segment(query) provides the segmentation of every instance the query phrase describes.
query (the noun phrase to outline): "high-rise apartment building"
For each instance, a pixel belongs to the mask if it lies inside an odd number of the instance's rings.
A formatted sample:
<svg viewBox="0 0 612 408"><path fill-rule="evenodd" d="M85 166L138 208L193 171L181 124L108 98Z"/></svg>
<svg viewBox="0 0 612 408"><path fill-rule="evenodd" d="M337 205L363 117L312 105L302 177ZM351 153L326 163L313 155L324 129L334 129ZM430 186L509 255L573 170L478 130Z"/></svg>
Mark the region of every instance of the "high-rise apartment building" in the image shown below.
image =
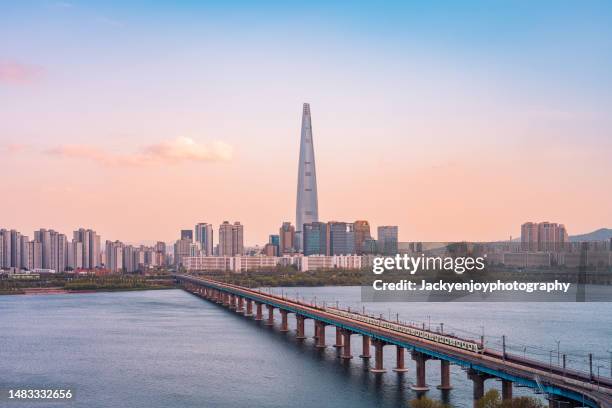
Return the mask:
<svg viewBox="0 0 612 408"><path fill-rule="evenodd" d="M314 149L310 107L308 103L304 103L303 107L298 170L298 175L296 209L296 219L295 248L299 251L303 249L302 242L302 229L304 224L318 221L318 203L316 173Z"/></svg>
<svg viewBox="0 0 612 408"><path fill-rule="evenodd" d="M282 254L292 253L295 252L296 246L295 238L296 234L295 227L289 222L283 222L283 223L279 230L279 253Z"/></svg>
<svg viewBox="0 0 612 408"><path fill-rule="evenodd" d="M30 270L38 269L42 268L42 246L39 241L33 240L35 241L29 241L27 245L27 254L28 258L26 268Z"/></svg>
<svg viewBox="0 0 612 408"><path fill-rule="evenodd" d="M198 223L195 227L195 241L199 244L200 250L202 255L207 256L212 256L214 244L213 243L213 228L212 224L204 223Z"/></svg>
<svg viewBox="0 0 612 408"><path fill-rule="evenodd" d="M523 251L531 251L529 252L540 251L552 252L562 250L569 241L567 231L564 225L555 223L545 222L535 223L531 222L527 222L521 225L521 247Z"/></svg>
<svg viewBox="0 0 612 408"><path fill-rule="evenodd" d="M330 251L328 243L328 224L321 222L304 223L303 234L303 252L304 256L315 255L328 255Z"/></svg>
<svg viewBox="0 0 612 408"><path fill-rule="evenodd" d="M219 228L219 237L218 256L234 256L243 254L244 250L244 231L243 226L238 221L231 225L228 221L224 221Z"/></svg>
<svg viewBox="0 0 612 408"><path fill-rule="evenodd" d="M377 230L378 234L378 250L381 254L388 255L394 255L398 253L398 226L379 226Z"/></svg>
<svg viewBox="0 0 612 408"><path fill-rule="evenodd" d="M234 252L233 255L242 255L244 252L244 227L238 222L233 223L232 238L232 247Z"/></svg>
<svg viewBox="0 0 612 408"><path fill-rule="evenodd" d="M105 244L105 267L109 270L114 273L122 272L124 263L124 245L119 241L114 241L114 242L107 240Z"/></svg>
<svg viewBox="0 0 612 408"><path fill-rule="evenodd" d="M354 224L343 222L330 221L328 224L328 234L329 255L350 255L355 253L355 241Z"/></svg>
<svg viewBox="0 0 612 408"><path fill-rule="evenodd" d="M65 235L52 230L41 229L34 232L35 240L41 243L42 251L42 268L53 270L57 272L63 272L66 270L67 252L67 239Z"/></svg>
<svg viewBox="0 0 612 408"><path fill-rule="evenodd" d="M83 268L89 270L94 269L100 266L100 237L94 230L81 228L78 230L73 232L73 241L82 243L82 248Z"/></svg>
<svg viewBox="0 0 612 408"><path fill-rule="evenodd" d="M156 260L155 264L161 266L166 264L167 262L167 254L166 243L164 242L158 241L155 246L154 248L155 256L155 260Z"/></svg>
<svg viewBox="0 0 612 408"><path fill-rule="evenodd" d="M182 265L182 259L185 257L189 257L192 241L188 239L180 239L175 242L174 247L174 265L178 266Z"/></svg>

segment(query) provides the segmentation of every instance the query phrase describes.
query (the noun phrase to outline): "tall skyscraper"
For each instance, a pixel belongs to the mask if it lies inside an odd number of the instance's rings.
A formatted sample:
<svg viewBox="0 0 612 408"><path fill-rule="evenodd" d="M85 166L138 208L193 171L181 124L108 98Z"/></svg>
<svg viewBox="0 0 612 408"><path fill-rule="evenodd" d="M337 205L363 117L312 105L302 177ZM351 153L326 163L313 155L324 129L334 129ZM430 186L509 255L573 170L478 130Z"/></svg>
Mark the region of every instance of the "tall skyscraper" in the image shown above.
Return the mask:
<svg viewBox="0 0 612 408"><path fill-rule="evenodd" d="M195 241L199 244L202 255L207 256L213 256L213 228L212 224L204 223L198 223L195 227Z"/></svg>
<svg viewBox="0 0 612 408"><path fill-rule="evenodd" d="M296 225L295 246L297 250L303 250L302 239L302 231L304 223L318 222L318 204L315 160L310 107L308 103L304 103L303 108L301 134L299 158L296 209Z"/></svg>
<svg viewBox="0 0 612 408"><path fill-rule="evenodd" d="M397 254L398 250L398 226L378 226L378 244L380 253L386 255L393 255Z"/></svg>
<svg viewBox="0 0 612 408"><path fill-rule="evenodd" d="M289 222L283 222L283 223L279 230L279 253L282 254L290 253L295 251L295 227Z"/></svg>

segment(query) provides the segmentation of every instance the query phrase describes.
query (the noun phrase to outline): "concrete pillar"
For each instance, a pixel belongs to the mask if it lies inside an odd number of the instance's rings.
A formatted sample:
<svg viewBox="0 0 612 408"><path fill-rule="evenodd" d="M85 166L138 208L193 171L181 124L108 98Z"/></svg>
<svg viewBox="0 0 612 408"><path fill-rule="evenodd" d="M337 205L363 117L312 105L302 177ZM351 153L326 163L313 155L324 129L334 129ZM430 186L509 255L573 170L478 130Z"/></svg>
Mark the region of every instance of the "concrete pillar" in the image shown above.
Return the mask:
<svg viewBox="0 0 612 408"><path fill-rule="evenodd" d="M296 338L299 339L305 339L305 326L304 322L305 320L304 316L298 315L296 313L296 327L297 325L296 334Z"/></svg>
<svg viewBox="0 0 612 408"><path fill-rule="evenodd" d="M334 345L332 346L338 348L344 347L343 346L342 338L343 336L342 329L338 327L335 328L336 336L336 340Z"/></svg>
<svg viewBox="0 0 612 408"><path fill-rule="evenodd" d="M283 332L287 332L289 331L288 326L288 311L286 310L280 309L281 319L282 317L281 323L281 327L280 331Z"/></svg>
<svg viewBox="0 0 612 408"><path fill-rule="evenodd" d="M254 320L258 321L262 321L263 320L262 305L261 303L256 303L256 315Z"/></svg>
<svg viewBox="0 0 612 408"><path fill-rule="evenodd" d="M502 400L511 400L513 397L513 385L512 381L502 379Z"/></svg>
<svg viewBox="0 0 612 408"><path fill-rule="evenodd" d="M386 372L383 365L383 352L384 342L380 340L374 339L373 344L375 348L375 364L374 368L370 369L370 372L377 373L382 373Z"/></svg>
<svg viewBox="0 0 612 408"><path fill-rule="evenodd" d="M427 356L420 352L412 351L412 358L416 363L416 384L411 386L411 389L418 391L428 391L429 389L426 383L426 366Z"/></svg>
<svg viewBox="0 0 612 408"><path fill-rule="evenodd" d="M405 366L405 358L404 348L400 346L396 346L396 367L392 370L396 372L401 373L408 371L408 370Z"/></svg>
<svg viewBox="0 0 612 408"><path fill-rule="evenodd" d="M227 293L223 293L223 306L229 306L229 295Z"/></svg>
<svg viewBox="0 0 612 408"><path fill-rule="evenodd" d="M443 390L449 390L453 388L450 384L450 362L446 360L440 360L440 364L441 364L440 370L441 376L440 385L437 386L438 389Z"/></svg>
<svg viewBox="0 0 612 408"><path fill-rule="evenodd" d="M238 313L244 313L244 298L240 297L238 297L238 305L236 311Z"/></svg>
<svg viewBox="0 0 612 408"><path fill-rule="evenodd" d="M478 400L480 400L484 395L484 384L486 379L491 378L489 375L475 371L471 369L468 372L468 378L472 380L473 384L473 404L474 408L476 408Z"/></svg>
<svg viewBox="0 0 612 408"><path fill-rule="evenodd" d="M274 323L274 307L270 305L267 305L268 315L268 317L265 323L265 325L272 326Z"/></svg>
<svg viewBox="0 0 612 408"><path fill-rule="evenodd" d="M316 347L319 348L324 348L326 347L325 342L325 323L320 321L316 321L315 327L318 326L317 337Z"/></svg>
<svg viewBox="0 0 612 408"><path fill-rule="evenodd" d="M229 309L232 310L236 310L236 304L237 298L235 295L231 294L229 296Z"/></svg>
<svg viewBox="0 0 612 408"><path fill-rule="evenodd" d="M351 332L347 330L338 330L338 327L336 332L340 331L342 337L341 340L343 344L342 352L341 357L343 359L352 359L353 357L351 351Z"/></svg>
<svg viewBox="0 0 612 408"><path fill-rule="evenodd" d="M252 300L248 299L246 301L246 312L245 316L249 317L253 315Z"/></svg>
<svg viewBox="0 0 612 408"><path fill-rule="evenodd" d="M363 335L362 338L362 353L359 358L367 359L371 358L370 351L370 337L368 336Z"/></svg>

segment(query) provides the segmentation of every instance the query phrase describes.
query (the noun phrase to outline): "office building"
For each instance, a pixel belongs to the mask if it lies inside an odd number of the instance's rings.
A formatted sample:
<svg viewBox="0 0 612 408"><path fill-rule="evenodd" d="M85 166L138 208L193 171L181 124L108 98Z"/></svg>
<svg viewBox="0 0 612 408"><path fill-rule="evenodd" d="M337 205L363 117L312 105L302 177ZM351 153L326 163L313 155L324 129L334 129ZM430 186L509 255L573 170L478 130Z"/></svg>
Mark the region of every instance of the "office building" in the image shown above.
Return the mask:
<svg viewBox="0 0 612 408"><path fill-rule="evenodd" d="M328 225L323 222L313 222L304 224L303 233L303 252L304 256L315 255L326 255L330 252L328 245Z"/></svg>
<svg viewBox="0 0 612 408"><path fill-rule="evenodd" d="M328 242L329 248L328 255L350 255L355 253L355 240L354 225L351 223L331 221L328 224Z"/></svg>
<svg viewBox="0 0 612 408"><path fill-rule="evenodd" d="M398 226L379 226L377 230L378 232L378 252L384 255L394 255L398 253Z"/></svg>
<svg viewBox="0 0 612 408"><path fill-rule="evenodd" d="M292 253L295 252L295 235L296 237L295 227L289 222L283 222L283 223L279 230L279 253L282 254Z"/></svg>
<svg viewBox="0 0 612 408"><path fill-rule="evenodd" d="M209 256L213 255L213 228L212 224L206 223L198 223L195 227L195 240L199 245L202 255Z"/></svg>

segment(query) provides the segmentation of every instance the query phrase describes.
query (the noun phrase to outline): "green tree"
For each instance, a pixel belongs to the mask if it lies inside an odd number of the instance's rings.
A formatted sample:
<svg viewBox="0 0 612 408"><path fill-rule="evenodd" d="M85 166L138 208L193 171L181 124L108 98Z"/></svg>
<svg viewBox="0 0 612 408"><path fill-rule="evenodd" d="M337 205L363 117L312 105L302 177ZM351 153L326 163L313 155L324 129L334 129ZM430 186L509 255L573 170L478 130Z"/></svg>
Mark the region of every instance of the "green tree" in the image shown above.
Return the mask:
<svg viewBox="0 0 612 408"><path fill-rule="evenodd" d="M492 390L487 391L482 398L478 400L476 404L476 408L500 408L502 402L498 391L494 389L490 389Z"/></svg>
<svg viewBox="0 0 612 408"><path fill-rule="evenodd" d="M409 402L410 408L450 408L450 406L441 402L442 401L433 400L423 396L417 399L414 399Z"/></svg>
<svg viewBox="0 0 612 408"><path fill-rule="evenodd" d="M530 397L518 397L506 400L501 399L498 390L492 389L485 393L485 395L477 402L476 407L479 408L544 408L544 404L537 399Z"/></svg>

